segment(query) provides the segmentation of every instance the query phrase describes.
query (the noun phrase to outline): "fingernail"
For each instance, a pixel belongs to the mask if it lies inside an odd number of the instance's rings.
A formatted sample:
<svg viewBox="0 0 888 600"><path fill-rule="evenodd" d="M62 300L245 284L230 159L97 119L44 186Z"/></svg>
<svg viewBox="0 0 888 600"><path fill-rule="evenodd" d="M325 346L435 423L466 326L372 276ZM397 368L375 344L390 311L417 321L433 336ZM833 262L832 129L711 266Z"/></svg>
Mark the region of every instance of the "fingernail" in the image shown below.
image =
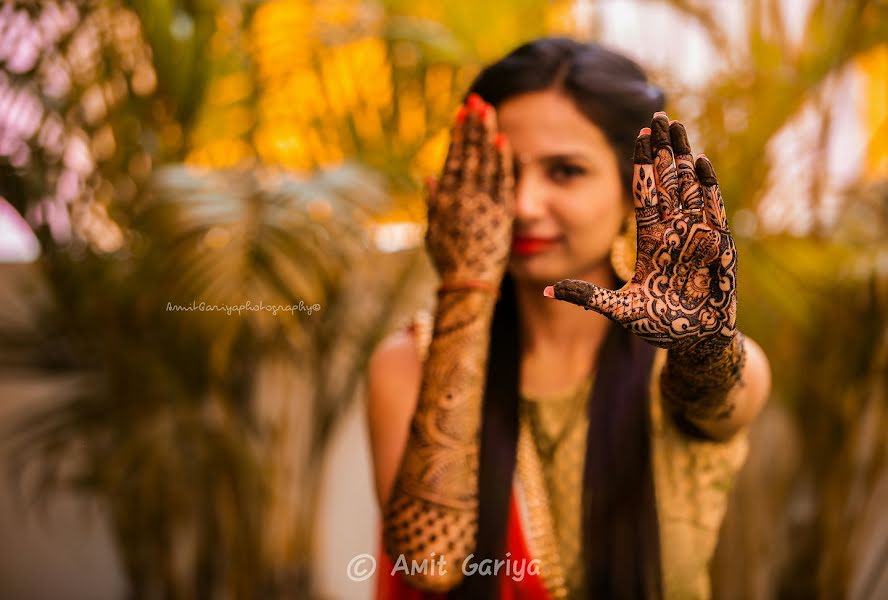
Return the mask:
<svg viewBox="0 0 888 600"><path fill-rule="evenodd" d="M554 287L552 286L546 286L543 292L543 296L551 298L555 298Z"/></svg>
<svg viewBox="0 0 888 600"><path fill-rule="evenodd" d="M486 117L488 110L488 105L482 103L478 109L478 112L479 116L482 120Z"/></svg>
<svg viewBox="0 0 888 600"><path fill-rule="evenodd" d="M651 134L651 130L649 127L645 127L641 129L639 133L639 136L645 135L649 135Z"/></svg>
<svg viewBox="0 0 888 600"><path fill-rule="evenodd" d="M471 108L476 108L481 105L483 101L477 93L473 93L468 96L467 105Z"/></svg>
<svg viewBox="0 0 888 600"><path fill-rule="evenodd" d="M663 117L667 117L667 114L663 111L658 111L654 113L654 118Z"/></svg>
<svg viewBox="0 0 888 600"><path fill-rule="evenodd" d="M466 106L461 106L456 116L457 123L461 123L465 120L468 110Z"/></svg>
<svg viewBox="0 0 888 600"><path fill-rule="evenodd" d="M494 144L496 148L501 150L505 146L506 140L505 135L501 133L497 133L494 139Z"/></svg>

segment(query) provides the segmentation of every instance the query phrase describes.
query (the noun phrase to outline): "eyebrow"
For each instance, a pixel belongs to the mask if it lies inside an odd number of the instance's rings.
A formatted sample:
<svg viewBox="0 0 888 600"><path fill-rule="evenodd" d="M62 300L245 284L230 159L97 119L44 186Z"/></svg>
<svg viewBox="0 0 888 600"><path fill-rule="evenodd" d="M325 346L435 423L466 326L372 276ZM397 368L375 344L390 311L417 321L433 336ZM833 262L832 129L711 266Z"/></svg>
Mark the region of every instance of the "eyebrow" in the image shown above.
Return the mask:
<svg viewBox="0 0 888 600"><path fill-rule="evenodd" d="M563 161L581 161L589 163L594 162L588 155L581 153L557 153L555 154L550 154L541 156L535 159L536 162L549 163ZM519 162L522 164L526 164L529 160L519 158Z"/></svg>

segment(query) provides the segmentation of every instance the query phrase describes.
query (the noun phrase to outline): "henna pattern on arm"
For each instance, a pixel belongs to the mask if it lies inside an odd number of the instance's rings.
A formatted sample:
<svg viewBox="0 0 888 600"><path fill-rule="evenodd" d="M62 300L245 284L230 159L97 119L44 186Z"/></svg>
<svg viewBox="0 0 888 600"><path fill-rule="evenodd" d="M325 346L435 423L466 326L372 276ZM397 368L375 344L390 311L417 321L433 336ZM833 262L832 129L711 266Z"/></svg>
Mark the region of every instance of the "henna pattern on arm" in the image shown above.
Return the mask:
<svg viewBox="0 0 888 600"><path fill-rule="evenodd" d="M424 369L419 401L401 467L391 496L384 512L384 535L386 549L393 558L403 554L407 561L434 561L443 556L446 561L445 572L436 575L419 573L410 578L417 587L438 591L450 589L460 580L460 563L474 548L477 531L478 460L482 397L493 303L490 295L477 291L453 292L442 297L437 312L433 337Z"/></svg>
<svg viewBox="0 0 888 600"><path fill-rule="evenodd" d="M733 414L735 408L729 393L741 380L741 375L745 360L744 337L738 330L727 346L719 342L705 341L686 354L668 354L666 363L661 374L661 390L664 406L675 416L683 420L688 420L692 430L699 429L695 424L704 421L727 419Z"/></svg>
<svg viewBox="0 0 888 600"><path fill-rule="evenodd" d="M436 314L432 341L424 364L420 395L402 460L391 495L383 510L383 532L385 549L394 559L402 554L408 563L426 561L430 565L444 556L444 568L405 576L414 586L431 591L448 591L462 579L461 561L474 549L477 534L478 486L481 410L495 295L476 285L461 289L460 282L487 283L492 290L498 288L508 260L514 205L511 157L503 138L496 135L494 109L472 96L458 116L439 189L430 194L426 245L443 282Z"/></svg>
<svg viewBox="0 0 888 600"><path fill-rule="evenodd" d="M636 144L633 193L637 225L638 253L634 278L619 290L604 289L580 280L563 280L554 285L554 297L577 304L605 315L655 346L668 349L668 359L661 378L664 402L675 415L696 420L728 419L733 411L728 392L738 383L743 364L744 346L736 328L736 249L727 221L724 205L712 165L702 154L694 163L684 127L679 121L670 123L664 113L656 113L649 128L642 129Z"/></svg>

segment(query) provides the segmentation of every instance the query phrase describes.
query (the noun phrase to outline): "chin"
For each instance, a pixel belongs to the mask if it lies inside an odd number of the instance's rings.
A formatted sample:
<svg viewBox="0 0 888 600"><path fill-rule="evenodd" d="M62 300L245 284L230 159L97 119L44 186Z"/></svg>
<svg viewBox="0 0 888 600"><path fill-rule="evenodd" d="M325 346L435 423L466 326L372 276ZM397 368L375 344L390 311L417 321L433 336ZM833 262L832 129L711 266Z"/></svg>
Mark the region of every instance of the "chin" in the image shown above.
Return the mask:
<svg viewBox="0 0 888 600"><path fill-rule="evenodd" d="M508 272L516 282L550 285L562 279L567 278L570 271L566 266L543 256L519 257L512 256L509 261Z"/></svg>
<svg viewBox="0 0 888 600"><path fill-rule="evenodd" d="M586 262L562 260L558 257L540 255L536 256L523 257L511 255L508 266L508 272L514 281L524 283L536 285L551 285L563 279L585 279L592 274L604 269L607 273L611 273L608 257L602 257Z"/></svg>

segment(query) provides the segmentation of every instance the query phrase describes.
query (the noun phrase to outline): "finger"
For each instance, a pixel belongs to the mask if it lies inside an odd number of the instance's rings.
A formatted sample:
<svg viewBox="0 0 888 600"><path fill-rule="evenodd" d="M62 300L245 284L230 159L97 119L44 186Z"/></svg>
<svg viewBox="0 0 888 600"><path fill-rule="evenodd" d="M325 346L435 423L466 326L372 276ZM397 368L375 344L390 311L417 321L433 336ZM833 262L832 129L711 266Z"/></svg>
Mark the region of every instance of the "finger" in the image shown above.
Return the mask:
<svg viewBox="0 0 888 600"><path fill-rule="evenodd" d="M461 178L463 163L465 132L465 121L468 109L464 103L460 108L456 115L451 131L450 142L445 163L439 184L446 189L452 190L457 188Z"/></svg>
<svg viewBox="0 0 888 600"><path fill-rule="evenodd" d="M513 157L511 147L505 135L499 132L494 139L494 146L496 149L496 157L497 161L494 187L496 191L495 196L496 201L501 202L509 214L513 214L515 201L514 184Z"/></svg>
<svg viewBox="0 0 888 600"><path fill-rule="evenodd" d="M651 124L651 136L652 146L654 153L654 171L661 217L665 219L680 211L680 205L678 193L678 183L669 133L669 122L665 112L656 112Z"/></svg>
<svg viewBox="0 0 888 600"><path fill-rule="evenodd" d="M466 102L468 108L464 122L463 169L462 176L459 183L461 191L467 192L476 186L480 177L482 147L484 136L483 111L484 103L477 94L471 94Z"/></svg>
<svg viewBox="0 0 888 600"><path fill-rule="evenodd" d="M573 279L566 279L558 282L554 285L554 298L560 300L572 303L582 307L587 310L593 310L608 317L613 317L615 313L624 303L622 296L619 292L600 287L585 281Z"/></svg>
<svg viewBox="0 0 888 600"><path fill-rule="evenodd" d="M704 208L707 223L724 232L730 232L725 207L713 166L706 156L702 154L696 159L696 173L701 186L704 202Z"/></svg>
<svg viewBox="0 0 888 600"><path fill-rule="evenodd" d="M669 128L671 144L673 149L678 181L678 186L681 209L685 213L699 214L701 219L703 218L703 201L702 190L695 171L694 162L684 125L677 121L672 121Z"/></svg>
<svg viewBox="0 0 888 600"><path fill-rule="evenodd" d="M490 104L482 103L479 116L482 128L482 134L480 142L480 165L478 171L478 189L489 193L493 198L496 194L495 184L498 162L497 149L495 145L495 141L497 134L496 112Z"/></svg>
<svg viewBox="0 0 888 600"><path fill-rule="evenodd" d="M637 229L641 230L649 228L658 222L660 218L658 206L657 193L654 177L653 166L653 156L651 142L651 128L642 128L636 141L634 156L633 181L632 185Z"/></svg>

